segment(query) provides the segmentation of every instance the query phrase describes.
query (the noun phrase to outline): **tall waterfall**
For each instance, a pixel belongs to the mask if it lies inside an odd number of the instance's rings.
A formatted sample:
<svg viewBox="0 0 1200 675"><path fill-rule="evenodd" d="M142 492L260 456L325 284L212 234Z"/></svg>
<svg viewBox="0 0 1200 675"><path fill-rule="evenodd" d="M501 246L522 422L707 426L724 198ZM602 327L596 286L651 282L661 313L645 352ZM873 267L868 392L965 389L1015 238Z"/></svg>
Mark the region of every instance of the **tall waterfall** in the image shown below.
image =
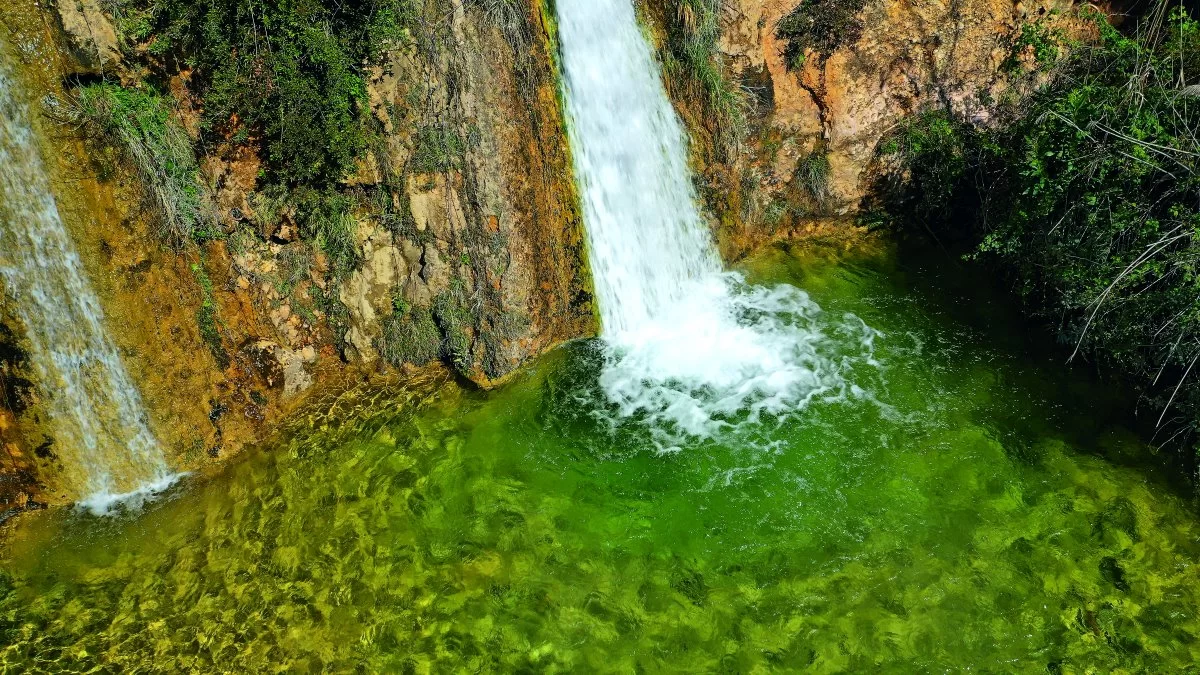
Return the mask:
<svg viewBox="0 0 1200 675"><path fill-rule="evenodd" d="M826 357L826 339L818 328L822 311L804 292L789 285L769 288L747 285L738 274L723 271L709 231L699 214L687 162L687 137L661 83L658 64L637 23L632 0L556 0L569 134L583 205L583 214L608 360L600 381L602 388L621 416L646 419L659 436L662 450L676 449L680 437L706 437L745 421L757 422L764 414L779 419L818 397L844 395L848 390L839 366ZM850 323L867 350L874 334L859 321Z"/></svg>
<svg viewBox="0 0 1200 675"><path fill-rule="evenodd" d="M62 458L67 487L82 498L79 504L100 513L118 502L139 501L168 486L174 479L148 426L139 395L105 331L102 310L59 213L33 131L30 114L17 91L17 84L0 47L0 277L21 315L31 347L31 356L54 432L53 451Z"/></svg>

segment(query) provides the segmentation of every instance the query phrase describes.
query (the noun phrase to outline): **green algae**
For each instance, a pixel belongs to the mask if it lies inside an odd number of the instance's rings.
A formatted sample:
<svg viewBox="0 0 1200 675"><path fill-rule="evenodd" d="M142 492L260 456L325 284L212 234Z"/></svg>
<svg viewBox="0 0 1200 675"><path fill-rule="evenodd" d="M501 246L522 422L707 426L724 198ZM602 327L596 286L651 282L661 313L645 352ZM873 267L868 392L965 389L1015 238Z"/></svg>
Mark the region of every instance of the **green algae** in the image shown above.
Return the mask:
<svg viewBox="0 0 1200 675"><path fill-rule="evenodd" d="M689 672L850 671L1185 672L1197 658L1200 528L1189 502L1158 478L1139 440L1116 422L1121 402L1091 380L1073 377L1024 352L1023 339L986 301L956 302L882 260L827 262L775 250L748 265L752 279L797 281L830 313L853 312L884 334L875 344L877 366L855 365L848 375L862 393L814 405L795 419L761 422L761 442L698 441L680 453L658 455L637 423L609 425L594 397L600 357L587 341L558 350L498 391L482 393L440 383L345 395L324 413L303 420L287 441L144 513L108 521L61 514L31 524L0 574L0 668L17 671L442 672L452 671Z"/></svg>

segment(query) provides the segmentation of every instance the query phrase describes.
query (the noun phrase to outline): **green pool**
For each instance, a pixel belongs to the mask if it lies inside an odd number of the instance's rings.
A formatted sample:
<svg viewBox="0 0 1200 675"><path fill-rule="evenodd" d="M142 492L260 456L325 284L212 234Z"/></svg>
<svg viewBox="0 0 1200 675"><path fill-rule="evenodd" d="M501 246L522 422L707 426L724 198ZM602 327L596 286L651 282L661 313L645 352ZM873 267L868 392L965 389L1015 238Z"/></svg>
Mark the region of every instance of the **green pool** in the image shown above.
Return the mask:
<svg viewBox="0 0 1200 675"><path fill-rule="evenodd" d="M1169 483L1136 436L1115 422L1127 405L1105 384L1067 373L1054 359L1031 356L1018 323L983 292L937 291L921 269L902 269L890 255L845 258L775 249L744 266L758 283L791 282L807 290L834 326L851 313L879 332L867 357L856 342L842 362L846 391L816 399L798 415L770 416L664 454L644 419L615 420L596 391L603 356L595 343L575 343L550 354L501 390L484 394L444 382L415 383L404 391L353 391L297 426L286 440L233 466L222 478L189 484L144 513L104 520L60 511L26 523L0 572L0 671L435 672L756 672L785 671L1181 672L1200 658L1200 531L1188 493ZM987 285L952 273L966 290Z"/></svg>

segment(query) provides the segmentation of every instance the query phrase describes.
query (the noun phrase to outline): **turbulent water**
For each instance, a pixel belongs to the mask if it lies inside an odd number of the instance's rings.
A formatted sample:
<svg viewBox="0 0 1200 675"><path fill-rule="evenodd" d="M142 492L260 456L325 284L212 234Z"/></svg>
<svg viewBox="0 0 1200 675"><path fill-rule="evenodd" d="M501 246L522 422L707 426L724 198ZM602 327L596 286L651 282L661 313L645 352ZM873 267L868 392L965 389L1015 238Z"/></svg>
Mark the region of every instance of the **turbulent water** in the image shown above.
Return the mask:
<svg viewBox="0 0 1200 675"><path fill-rule="evenodd" d="M687 164L687 138L664 90L657 64L640 30L631 0L562 0L556 2L572 151L582 196L591 264L601 316L603 338L610 347L609 361L601 378L603 389L621 417L641 417L658 433L661 449L676 449L689 438L708 437L730 430L731 420L749 410L751 423L794 413L815 399L856 393L843 377L844 358L869 358L874 332L853 317L826 317L804 292L790 286L758 287L747 285L738 274L723 272L707 226L698 211ZM834 361L826 333L843 330L859 333L862 350Z"/></svg>
<svg viewBox="0 0 1200 675"><path fill-rule="evenodd" d="M106 332L100 304L88 281L80 259L59 214L24 102L16 93L16 83L0 49L0 275L23 320L32 349L31 355L54 432L53 452L63 459L64 481L87 508L102 512L116 503L137 502L168 486L174 479L148 426L139 396Z"/></svg>

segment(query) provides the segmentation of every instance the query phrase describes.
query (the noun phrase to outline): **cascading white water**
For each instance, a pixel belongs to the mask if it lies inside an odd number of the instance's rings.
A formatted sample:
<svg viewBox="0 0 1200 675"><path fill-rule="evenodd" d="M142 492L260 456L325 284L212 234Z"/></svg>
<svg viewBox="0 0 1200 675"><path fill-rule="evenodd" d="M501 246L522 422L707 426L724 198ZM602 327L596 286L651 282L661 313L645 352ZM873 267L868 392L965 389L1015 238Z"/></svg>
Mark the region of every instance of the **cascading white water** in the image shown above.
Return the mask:
<svg viewBox="0 0 1200 675"><path fill-rule="evenodd" d="M170 472L158 444L148 428L141 400L104 328L102 311L58 210L25 104L18 95L14 78L4 59L4 48L0 44L0 275L9 294L14 298L31 346L31 357L56 436L53 451L64 460L65 481L82 497L78 504L100 514L118 503L138 503L169 486L177 477Z"/></svg>
<svg viewBox="0 0 1200 675"><path fill-rule="evenodd" d="M768 288L748 285L735 273L725 272L697 207L687 164L687 138L659 77L659 67L637 23L632 0L556 0L569 134L582 200L592 271L601 314L602 336L610 351L600 384L621 416L648 419L664 450L675 448L680 436L708 437L740 420L758 421L764 412L778 418L818 397L847 393L840 366L827 357L818 323L821 310L804 292L790 286ZM867 351L875 333L857 320L848 322Z"/></svg>

